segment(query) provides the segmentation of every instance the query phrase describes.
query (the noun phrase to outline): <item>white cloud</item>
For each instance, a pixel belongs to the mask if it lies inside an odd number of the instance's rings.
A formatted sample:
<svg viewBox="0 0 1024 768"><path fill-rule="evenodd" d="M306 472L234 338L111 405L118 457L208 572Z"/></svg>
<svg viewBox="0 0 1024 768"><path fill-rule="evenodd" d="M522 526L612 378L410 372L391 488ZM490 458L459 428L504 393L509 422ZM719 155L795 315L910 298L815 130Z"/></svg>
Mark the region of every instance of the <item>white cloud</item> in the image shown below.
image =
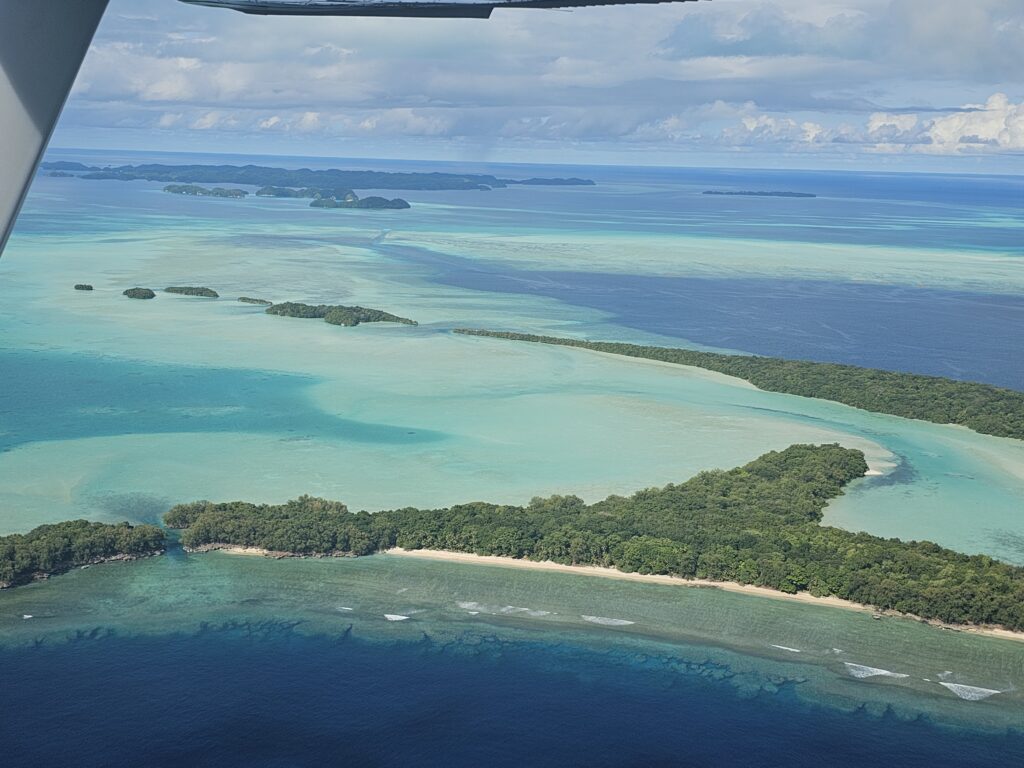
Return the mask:
<svg viewBox="0 0 1024 768"><path fill-rule="evenodd" d="M308 111L300 116L295 125L298 130L304 132L312 132L318 130L321 125L320 114L316 112Z"/></svg>
<svg viewBox="0 0 1024 768"><path fill-rule="evenodd" d="M181 122L183 115L180 113L163 113L157 121L157 127L166 129L173 127Z"/></svg>
<svg viewBox="0 0 1024 768"><path fill-rule="evenodd" d="M660 147L778 152L929 152L950 155L1020 151L1020 103L1024 96L1024 2L1013 0L803 0L750 0L591 9L571 13L498 11L491 21L371 19L275 19L224 13L162 0L113 0L66 110L64 125L97 131L115 126L140 131L162 128L166 143L195 130L208 136L245 134L278 147L286 135L294 144L339 138L406 137L447 146L450 142L588 145L623 144L637 150ZM985 102L977 112L947 108L963 102ZM1007 92L1004 103L988 98L995 92Z"/></svg>
<svg viewBox="0 0 1024 768"><path fill-rule="evenodd" d="M191 124L191 128L195 130L208 130L219 127L230 128L237 124L237 120L232 116L220 111L211 111L203 114L196 118Z"/></svg>
<svg viewBox="0 0 1024 768"><path fill-rule="evenodd" d="M722 134L726 142L741 145L781 143L791 143L803 141L807 132L799 123L789 117L777 117L765 114L743 116L738 125L726 129ZM818 134L821 126L815 126Z"/></svg>
<svg viewBox="0 0 1024 768"><path fill-rule="evenodd" d="M930 142L923 150L945 154L956 154L970 152L1024 151L1024 102L1013 104L1005 94L999 93L991 96L984 105L978 105L977 111L963 112L936 118L925 133Z"/></svg>

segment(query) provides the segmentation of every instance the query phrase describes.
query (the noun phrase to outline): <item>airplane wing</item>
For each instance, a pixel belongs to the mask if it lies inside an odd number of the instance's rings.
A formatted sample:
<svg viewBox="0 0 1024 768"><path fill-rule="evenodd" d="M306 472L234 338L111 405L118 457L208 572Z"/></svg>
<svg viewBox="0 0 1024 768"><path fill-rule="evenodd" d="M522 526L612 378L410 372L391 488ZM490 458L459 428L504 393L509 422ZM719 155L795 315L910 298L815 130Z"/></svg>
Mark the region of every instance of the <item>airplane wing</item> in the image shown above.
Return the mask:
<svg viewBox="0 0 1024 768"><path fill-rule="evenodd" d="M695 0L180 0L189 4L230 9L250 14L275 15L381 16L435 18L489 18L494 9L541 8L547 9L630 4L654 4L672 2L689 2Z"/></svg>

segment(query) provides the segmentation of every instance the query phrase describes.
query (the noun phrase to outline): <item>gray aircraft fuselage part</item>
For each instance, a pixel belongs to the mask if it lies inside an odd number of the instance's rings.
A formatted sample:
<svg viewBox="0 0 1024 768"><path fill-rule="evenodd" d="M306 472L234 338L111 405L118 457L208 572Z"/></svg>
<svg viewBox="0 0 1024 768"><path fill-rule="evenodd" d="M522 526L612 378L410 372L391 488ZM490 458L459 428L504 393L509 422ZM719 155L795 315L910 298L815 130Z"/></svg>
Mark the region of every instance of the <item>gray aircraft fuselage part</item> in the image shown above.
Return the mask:
<svg viewBox="0 0 1024 768"><path fill-rule="evenodd" d="M37 167L107 4L108 0L0 0L0 155L0 255L6 243Z"/></svg>
<svg viewBox="0 0 1024 768"><path fill-rule="evenodd" d="M306 15L390 17L447 18L487 19L495 9L561 9L609 5L691 2L695 0L180 0L187 4L229 9L249 14L266 15Z"/></svg>

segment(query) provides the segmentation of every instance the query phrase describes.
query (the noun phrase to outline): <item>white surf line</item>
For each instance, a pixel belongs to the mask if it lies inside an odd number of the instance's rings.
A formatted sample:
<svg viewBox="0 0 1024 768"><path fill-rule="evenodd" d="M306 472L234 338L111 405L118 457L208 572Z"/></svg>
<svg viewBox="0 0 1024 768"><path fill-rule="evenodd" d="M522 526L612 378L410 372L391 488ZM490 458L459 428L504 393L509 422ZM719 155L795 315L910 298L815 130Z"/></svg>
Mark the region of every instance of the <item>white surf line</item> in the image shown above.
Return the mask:
<svg viewBox="0 0 1024 768"><path fill-rule="evenodd" d="M947 682L940 682L939 684L951 691L961 699L971 701L978 701L986 699L992 696L1004 692L999 690Z"/></svg>
<svg viewBox="0 0 1024 768"><path fill-rule="evenodd" d="M457 603L458 607L474 615L483 612L494 615L524 615L535 618L551 615L551 612L542 610L508 605L504 606L482 604L474 601L461 601Z"/></svg>
<svg viewBox="0 0 1024 768"><path fill-rule="evenodd" d="M409 616L394 614L384 614L384 618L388 621L393 622L404 621L409 619Z"/></svg>
<svg viewBox="0 0 1024 768"><path fill-rule="evenodd" d="M794 648L786 646L774 644L771 644L771 647L783 650L794 653L802 653L801 649Z"/></svg>
<svg viewBox="0 0 1024 768"><path fill-rule="evenodd" d="M908 674L893 672L889 670L862 665L849 662L844 662L847 672L852 676L859 679L864 679L872 677L887 677L899 679L910 677Z"/></svg>
<svg viewBox="0 0 1024 768"><path fill-rule="evenodd" d="M581 618L585 621L596 624L608 626L625 626L634 624L636 622L622 619L585 615L581 615Z"/></svg>

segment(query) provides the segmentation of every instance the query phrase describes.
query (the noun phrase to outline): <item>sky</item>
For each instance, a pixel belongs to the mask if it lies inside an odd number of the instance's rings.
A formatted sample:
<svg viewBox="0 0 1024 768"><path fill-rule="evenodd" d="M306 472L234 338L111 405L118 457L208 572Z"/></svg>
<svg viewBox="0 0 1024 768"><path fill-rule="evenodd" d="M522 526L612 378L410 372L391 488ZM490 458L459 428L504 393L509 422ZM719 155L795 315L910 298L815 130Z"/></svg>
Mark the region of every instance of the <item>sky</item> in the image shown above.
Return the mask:
<svg viewBox="0 0 1024 768"><path fill-rule="evenodd" d="M490 20L456 20L257 17L163 0L112 0L51 144L56 147L411 159L686 166L691 165L1024 173L1024 2L1018 0L724 0L572 10L498 10Z"/></svg>

